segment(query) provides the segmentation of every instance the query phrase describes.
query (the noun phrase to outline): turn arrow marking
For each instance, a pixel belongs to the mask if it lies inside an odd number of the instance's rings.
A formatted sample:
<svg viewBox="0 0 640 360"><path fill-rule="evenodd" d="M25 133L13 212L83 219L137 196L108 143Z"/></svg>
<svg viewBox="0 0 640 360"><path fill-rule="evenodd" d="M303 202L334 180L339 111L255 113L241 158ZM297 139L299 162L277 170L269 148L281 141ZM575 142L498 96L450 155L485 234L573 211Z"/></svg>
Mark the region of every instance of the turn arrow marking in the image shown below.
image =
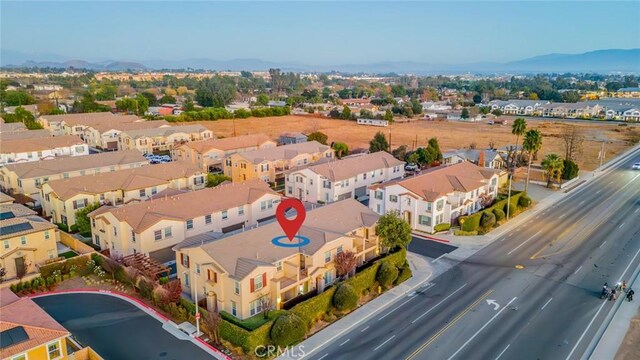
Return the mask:
<svg viewBox="0 0 640 360"><path fill-rule="evenodd" d="M494 307L494 311L497 311L500 307L500 306L496 301L491 299L487 299L486 301L488 305L493 305Z"/></svg>

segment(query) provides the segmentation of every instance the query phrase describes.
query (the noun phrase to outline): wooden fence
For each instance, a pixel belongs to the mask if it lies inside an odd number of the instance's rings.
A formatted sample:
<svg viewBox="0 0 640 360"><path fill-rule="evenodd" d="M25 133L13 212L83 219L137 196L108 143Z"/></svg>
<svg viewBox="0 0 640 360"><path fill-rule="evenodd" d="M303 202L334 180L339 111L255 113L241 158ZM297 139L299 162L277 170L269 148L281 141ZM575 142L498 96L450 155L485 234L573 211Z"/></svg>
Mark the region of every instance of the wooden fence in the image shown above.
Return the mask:
<svg viewBox="0 0 640 360"><path fill-rule="evenodd" d="M96 252L92 247L88 245L76 238L66 232L60 231L60 239L61 243L75 251L80 254L84 254Z"/></svg>

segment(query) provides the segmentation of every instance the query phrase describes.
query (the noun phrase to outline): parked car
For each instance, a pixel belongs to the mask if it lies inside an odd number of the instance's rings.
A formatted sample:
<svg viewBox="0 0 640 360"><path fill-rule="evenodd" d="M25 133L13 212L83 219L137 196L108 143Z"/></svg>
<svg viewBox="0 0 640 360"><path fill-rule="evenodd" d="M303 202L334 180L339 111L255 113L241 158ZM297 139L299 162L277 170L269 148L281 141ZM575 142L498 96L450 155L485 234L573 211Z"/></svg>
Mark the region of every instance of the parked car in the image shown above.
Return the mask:
<svg viewBox="0 0 640 360"><path fill-rule="evenodd" d="M633 164L632 167L633 170L640 170L640 162Z"/></svg>
<svg viewBox="0 0 640 360"><path fill-rule="evenodd" d="M409 163L405 165L405 171L415 171L419 170L419 166L413 163Z"/></svg>
<svg viewBox="0 0 640 360"><path fill-rule="evenodd" d="M172 161L171 157L168 155L162 155L158 157L160 158L160 160L168 162Z"/></svg>

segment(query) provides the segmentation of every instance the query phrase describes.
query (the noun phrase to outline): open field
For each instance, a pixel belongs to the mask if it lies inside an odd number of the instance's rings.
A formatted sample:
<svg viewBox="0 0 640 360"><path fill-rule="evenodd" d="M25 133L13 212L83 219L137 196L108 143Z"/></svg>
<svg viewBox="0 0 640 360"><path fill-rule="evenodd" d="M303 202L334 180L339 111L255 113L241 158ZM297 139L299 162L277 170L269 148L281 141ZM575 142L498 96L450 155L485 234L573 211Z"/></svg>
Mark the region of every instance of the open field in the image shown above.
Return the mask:
<svg viewBox="0 0 640 360"><path fill-rule="evenodd" d="M630 327L615 357L615 360L640 360L640 346L637 345L640 343L640 313L635 317L631 321Z"/></svg>
<svg viewBox="0 0 640 360"><path fill-rule="evenodd" d="M338 120L305 116L290 115L281 117L254 118L231 120L205 121L197 122L213 130L215 135L227 137L233 136L234 122L236 136L252 133L264 133L275 139L283 132L304 132L321 131L329 135L329 142L336 141L346 142L350 149L361 147L368 148L368 143L377 131L383 131L388 137L390 129L392 148L405 144L411 148L417 137L418 146L425 146L429 137L438 137L442 151L453 149L468 147L473 143L479 148L487 148L489 143L493 142L497 148L515 143L515 136L511 134L511 126L491 125L484 123L476 123L416 120L408 123L394 124L387 128L358 125L352 121ZM598 154L604 139L608 142L605 148L607 160L631 146L628 140L633 132L640 133L640 126L634 123L624 127L609 123L578 123L572 124L580 128L585 137L579 164L582 170L592 170L599 165ZM564 145L560 135L564 124L559 121L531 121L528 126L542 130L543 136L543 145L539 158L540 159L547 153L554 152L564 156Z"/></svg>

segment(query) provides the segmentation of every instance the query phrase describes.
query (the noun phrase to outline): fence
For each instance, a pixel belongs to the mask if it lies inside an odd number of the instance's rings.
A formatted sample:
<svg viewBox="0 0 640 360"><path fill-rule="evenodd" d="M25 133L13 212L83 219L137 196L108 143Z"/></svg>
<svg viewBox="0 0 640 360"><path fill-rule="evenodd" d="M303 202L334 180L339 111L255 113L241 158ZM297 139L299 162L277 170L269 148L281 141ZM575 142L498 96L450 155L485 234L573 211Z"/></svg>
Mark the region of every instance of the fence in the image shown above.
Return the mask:
<svg viewBox="0 0 640 360"><path fill-rule="evenodd" d="M61 243L75 251L81 254L93 253L95 251L92 247L88 245L76 238L66 232L60 231L60 239Z"/></svg>

